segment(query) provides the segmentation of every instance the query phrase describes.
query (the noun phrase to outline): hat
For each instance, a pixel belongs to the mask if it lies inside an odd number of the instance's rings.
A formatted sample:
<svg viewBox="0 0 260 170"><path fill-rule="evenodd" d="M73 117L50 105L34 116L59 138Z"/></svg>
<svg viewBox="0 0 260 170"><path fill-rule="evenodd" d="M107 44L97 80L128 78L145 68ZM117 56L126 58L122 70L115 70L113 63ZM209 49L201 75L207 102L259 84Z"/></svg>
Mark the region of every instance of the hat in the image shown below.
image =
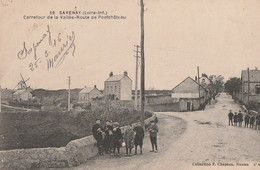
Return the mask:
<svg viewBox="0 0 260 170"><path fill-rule="evenodd" d="M241 110L238 111L241 112Z"/></svg>

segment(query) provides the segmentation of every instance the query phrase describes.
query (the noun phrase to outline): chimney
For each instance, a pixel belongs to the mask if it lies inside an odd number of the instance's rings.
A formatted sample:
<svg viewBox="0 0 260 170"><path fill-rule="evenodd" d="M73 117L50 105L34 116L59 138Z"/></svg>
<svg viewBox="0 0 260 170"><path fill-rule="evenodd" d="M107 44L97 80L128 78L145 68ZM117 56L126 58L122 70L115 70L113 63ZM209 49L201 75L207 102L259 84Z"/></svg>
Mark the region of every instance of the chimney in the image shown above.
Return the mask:
<svg viewBox="0 0 260 170"><path fill-rule="evenodd" d="M110 72L109 76L112 77L113 76L113 72Z"/></svg>
<svg viewBox="0 0 260 170"><path fill-rule="evenodd" d="M195 81L197 81L197 76L195 76Z"/></svg>
<svg viewBox="0 0 260 170"><path fill-rule="evenodd" d="M124 76L128 76L128 75L127 71L124 71Z"/></svg>
<svg viewBox="0 0 260 170"><path fill-rule="evenodd" d="M96 84L95 86L94 84L94 88L97 88Z"/></svg>
<svg viewBox="0 0 260 170"><path fill-rule="evenodd" d="M87 86L84 87L87 88Z"/></svg>

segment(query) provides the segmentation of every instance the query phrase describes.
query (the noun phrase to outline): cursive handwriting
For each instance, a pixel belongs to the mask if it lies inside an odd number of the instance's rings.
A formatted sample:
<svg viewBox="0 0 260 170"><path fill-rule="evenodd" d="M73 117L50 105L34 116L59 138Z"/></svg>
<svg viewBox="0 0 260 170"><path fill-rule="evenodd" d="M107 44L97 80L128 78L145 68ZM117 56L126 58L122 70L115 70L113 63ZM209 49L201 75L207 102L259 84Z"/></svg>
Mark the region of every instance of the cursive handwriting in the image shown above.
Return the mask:
<svg viewBox="0 0 260 170"><path fill-rule="evenodd" d="M46 59L47 67L47 71L51 68L58 68L63 62L66 57L70 54L74 56L75 51L76 47L75 42L75 34L73 30L71 34L72 35L63 35L59 32L54 38L52 35L49 25L47 25L47 31L42 34L40 39L36 42L32 43L32 47L27 48L27 43L23 42L23 48L17 54L18 59L23 60L27 58L29 56L33 55L33 61L29 63L29 70L34 71L42 61L41 58ZM40 51L44 51L42 55L38 55L38 50ZM44 43L46 48L46 46L48 47L43 50L41 47L42 47Z"/></svg>

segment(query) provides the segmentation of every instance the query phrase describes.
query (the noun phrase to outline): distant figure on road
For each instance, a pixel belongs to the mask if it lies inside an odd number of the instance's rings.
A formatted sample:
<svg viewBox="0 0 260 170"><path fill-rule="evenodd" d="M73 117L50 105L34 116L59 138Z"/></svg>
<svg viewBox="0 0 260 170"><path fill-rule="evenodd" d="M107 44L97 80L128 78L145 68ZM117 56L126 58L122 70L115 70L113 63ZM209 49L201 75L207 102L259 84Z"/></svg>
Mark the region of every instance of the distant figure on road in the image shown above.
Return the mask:
<svg viewBox="0 0 260 170"><path fill-rule="evenodd" d="M119 129L119 124L118 122L114 122L113 125L113 133L112 137L113 149L113 154L111 155L115 155L116 150L117 148L117 155L120 156L120 149L123 135L122 137L122 133L120 127Z"/></svg>
<svg viewBox="0 0 260 170"><path fill-rule="evenodd" d="M233 125L233 121L232 121L234 113L233 115L232 111L231 109L228 115L229 121L229 127L231 122L232 127Z"/></svg>
<svg viewBox="0 0 260 170"><path fill-rule="evenodd" d="M258 115L256 117L256 122L255 129L258 129L259 131L260 127L259 129L260 123L260 114L258 112Z"/></svg>
<svg viewBox="0 0 260 170"><path fill-rule="evenodd" d="M139 145L140 149L140 153L142 156L142 150L144 135L144 130L141 125L140 122L140 120L137 124L137 126L132 130L134 130L136 134L135 135L134 141L135 149L135 154L137 154L137 148Z"/></svg>
<svg viewBox="0 0 260 170"><path fill-rule="evenodd" d="M236 111L233 117L234 119L234 125L237 126L238 118L237 112Z"/></svg>
<svg viewBox="0 0 260 170"><path fill-rule="evenodd" d="M151 124L149 130L151 143L152 145L152 151L150 152L154 152L156 153L158 152L157 143L157 134L159 130L157 125L156 125L155 121L151 121ZM155 151L154 149L155 147Z"/></svg>
<svg viewBox="0 0 260 170"><path fill-rule="evenodd" d="M103 155L103 138L102 133L103 133L101 125L101 123L100 119L96 119L96 123L93 125L92 129L92 133L94 137L97 142L97 144L99 155Z"/></svg>
<svg viewBox="0 0 260 170"><path fill-rule="evenodd" d="M255 120L255 118L256 117L252 116L250 118L250 128L253 128Z"/></svg>
<svg viewBox="0 0 260 170"><path fill-rule="evenodd" d="M130 125L129 123L128 128L125 132L124 135L124 140L126 144L126 154L127 156L131 156L132 148L134 148L134 140L135 134L133 130L133 128L131 124Z"/></svg>
<svg viewBox="0 0 260 170"><path fill-rule="evenodd" d="M248 113L244 118L245 122L245 127L247 127L248 129L249 121L250 117Z"/></svg>
<svg viewBox="0 0 260 170"><path fill-rule="evenodd" d="M238 116L238 118L239 126L242 127L243 117L243 113L242 115L241 111L239 111Z"/></svg>
<svg viewBox="0 0 260 170"><path fill-rule="evenodd" d="M113 145L112 147L112 138L113 132L112 132L113 130L112 121L108 120L106 121L106 125L104 129L105 134L104 141L104 149L106 153L111 153L112 149Z"/></svg>

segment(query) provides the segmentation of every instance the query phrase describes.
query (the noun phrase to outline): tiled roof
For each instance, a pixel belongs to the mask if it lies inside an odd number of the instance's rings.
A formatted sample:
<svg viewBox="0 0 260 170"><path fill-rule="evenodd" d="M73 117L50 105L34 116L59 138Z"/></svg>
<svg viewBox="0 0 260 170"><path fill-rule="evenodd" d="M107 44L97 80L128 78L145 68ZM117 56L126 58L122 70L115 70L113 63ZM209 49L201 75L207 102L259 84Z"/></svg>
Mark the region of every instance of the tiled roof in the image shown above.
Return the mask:
<svg viewBox="0 0 260 170"><path fill-rule="evenodd" d="M93 87L86 87L82 89L79 93L89 93L95 88Z"/></svg>
<svg viewBox="0 0 260 170"><path fill-rule="evenodd" d="M110 77L105 81L119 81L125 76L123 75L114 75Z"/></svg>

